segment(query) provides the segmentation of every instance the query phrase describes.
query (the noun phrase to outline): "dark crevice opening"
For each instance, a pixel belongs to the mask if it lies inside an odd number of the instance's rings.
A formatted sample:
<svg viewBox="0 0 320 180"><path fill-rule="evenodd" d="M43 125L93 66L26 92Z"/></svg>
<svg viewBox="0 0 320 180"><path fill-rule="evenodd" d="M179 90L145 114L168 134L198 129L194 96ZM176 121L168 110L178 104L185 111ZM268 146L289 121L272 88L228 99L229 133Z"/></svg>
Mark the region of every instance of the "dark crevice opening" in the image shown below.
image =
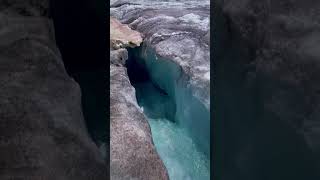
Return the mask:
<svg viewBox="0 0 320 180"><path fill-rule="evenodd" d="M162 105L166 106L165 111L160 113L158 112L145 113L148 117L153 118L165 118L173 122L175 121L175 117L176 105L173 97L170 96L165 90L158 86L156 82L153 82L147 69L144 63L143 57L141 53L142 53L142 47L138 47L136 48L132 48L128 49L128 60L127 60L125 65L127 69L128 76L131 83L136 90L136 95L138 103L139 105L140 103L140 99L143 98L144 94L149 92L145 91L153 90L156 94L157 97L154 97L155 99L160 96L165 101ZM153 87L150 89L146 89L140 86L140 84L148 84ZM155 111L156 110L150 108L149 110L151 111Z"/></svg>
<svg viewBox="0 0 320 180"><path fill-rule="evenodd" d="M148 71L143 63L143 58L141 55L141 47L137 47L139 48L129 49L128 50L128 59L126 62L125 66L126 66L130 82L134 85L134 84L148 81L153 84L154 87L161 93L165 95L169 95L166 91L159 87L156 83L152 82L151 78Z"/></svg>
<svg viewBox="0 0 320 180"><path fill-rule="evenodd" d="M50 16L53 20L55 31L55 37L57 45L61 53L63 62L68 74L79 84L82 96L82 109L87 130L92 139L99 147L103 144L108 152L109 149L109 136L110 132L108 119L109 119L108 91L109 73L107 62L106 51L108 44L106 33L107 31L107 25L105 9L107 8L105 2L97 0L92 1L82 0L50 0ZM106 153L107 162L109 153Z"/></svg>
<svg viewBox="0 0 320 180"><path fill-rule="evenodd" d="M141 82L150 81L150 77L148 72L144 66L142 64L138 63L137 59L139 58L139 52L138 54L139 48L135 48L133 49L127 49L128 53L128 58L125 65L127 69L128 76L131 83L134 84Z"/></svg>

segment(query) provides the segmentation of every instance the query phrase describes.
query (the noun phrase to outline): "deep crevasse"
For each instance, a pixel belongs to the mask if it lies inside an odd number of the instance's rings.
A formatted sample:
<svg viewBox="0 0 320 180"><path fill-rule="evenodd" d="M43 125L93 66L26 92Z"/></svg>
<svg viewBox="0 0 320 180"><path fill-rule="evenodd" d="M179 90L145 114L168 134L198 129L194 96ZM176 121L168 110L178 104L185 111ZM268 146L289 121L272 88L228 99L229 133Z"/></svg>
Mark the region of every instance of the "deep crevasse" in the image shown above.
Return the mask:
<svg viewBox="0 0 320 180"><path fill-rule="evenodd" d="M144 47L130 51L131 56L130 61L136 61L138 65L143 67L148 72L142 76L149 76L147 81L133 83L136 89L137 98L139 105L143 108L144 112L148 118L152 131L153 139L157 149L167 168L171 179L209 179L210 159L210 113L208 109L193 96L190 89L187 84L188 81L187 76L184 75L180 67L171 61L157 57L153 50L149 49ZM135 75L142 72L135 72L131 77ZM128 70L132 69L133 67L129 67Z"/></svg>

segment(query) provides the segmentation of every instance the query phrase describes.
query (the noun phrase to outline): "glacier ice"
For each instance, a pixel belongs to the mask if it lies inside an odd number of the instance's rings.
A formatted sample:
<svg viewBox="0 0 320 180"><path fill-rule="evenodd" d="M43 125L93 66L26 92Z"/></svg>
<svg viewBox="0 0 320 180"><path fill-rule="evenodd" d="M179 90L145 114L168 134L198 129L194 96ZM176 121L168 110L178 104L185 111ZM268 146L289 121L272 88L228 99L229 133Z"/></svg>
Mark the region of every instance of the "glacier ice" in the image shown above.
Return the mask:
<svg viewBox="0 0 320 180"><path fill-rule="evenodd" d="M151 127L153 140L156 146L158 152L165 164L169 172L170 179L209 179L210 159L210 110L206 108L204 104L194 97L188 84L189 80L187 75L182 71L181 67L169 60L156 55L152 49L149 49L145 46L129 50L129 57L127 64L129 77L136 90L136 95L139 105L143 110L144 114L148 117L149 123Z"/></svg>

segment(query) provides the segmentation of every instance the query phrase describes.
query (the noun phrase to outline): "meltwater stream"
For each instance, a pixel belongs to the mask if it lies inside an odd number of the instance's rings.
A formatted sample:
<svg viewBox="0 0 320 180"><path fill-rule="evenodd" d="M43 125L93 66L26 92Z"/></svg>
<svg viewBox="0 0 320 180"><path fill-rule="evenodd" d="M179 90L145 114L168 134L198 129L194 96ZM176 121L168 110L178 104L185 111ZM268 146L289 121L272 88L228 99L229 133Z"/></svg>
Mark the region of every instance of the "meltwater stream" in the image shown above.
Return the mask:
<svg viewBox="0 0 320 180"><path fill-rule="evenodd" d="M195 143L189 134L187 130L174 121L167 119L174 116L172 115L174 108L174 104L167 94L156 87L149 81L144 81L133 84L136 90L136 94L139 105L143 110L148 119L151 128L153 140L157 150L167 169L171 180L207 180L210 178L209 169L209 161L203 152L199 151Z"/></svg>

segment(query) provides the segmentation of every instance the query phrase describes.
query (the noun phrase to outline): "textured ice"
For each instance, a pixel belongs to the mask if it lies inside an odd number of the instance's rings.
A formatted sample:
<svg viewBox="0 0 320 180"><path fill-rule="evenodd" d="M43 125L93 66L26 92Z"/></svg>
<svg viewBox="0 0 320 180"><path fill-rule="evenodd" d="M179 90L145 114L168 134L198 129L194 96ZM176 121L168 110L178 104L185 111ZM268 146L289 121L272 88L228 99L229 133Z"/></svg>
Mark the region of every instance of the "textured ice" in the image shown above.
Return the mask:
<svg viewBox="0 0 320 180"><path fill-rule="evenodd" d="M193 97L197 99L210 111L210 81L209 77L210 71L210 52L209 48L210 44L209 19L210 15L210 0L198 1L187 1L141 0L135 0L134 2L129 0L120 0L111 5L110 15L116 17L123 23L127 24L133 29L141 33L144 38L143 44L154 50L159 57L163 57L174 62L181 67L185 75L189 77L188 82Z"/></svg>
<svg viewBox="0 0 320 180"><path fill-rule="evenodd" d="M164 58L155 54L153 49L144 46L130 51L130 59L127 64L129 76L139 79L139 81L131 80L136 90L136 95L138 103L140 107L149 120L152 132L152 137L158 152L167 168L170 177L174 180L187 179L204 180L209 179L210 160L210 113L203 103L193 96L190 86L190 77L187 76L179 65L172 61ZM132 68L139 69L132 72ZM136 61L136 65L131 63Z"/></svg>
<svg viewBox="0 0 320 180"><path fill-rule="evenodd" d="M166 92L170 98L173 102L173 105L165 105L163 109L158 105L151 104L158 110L152 112L156 112L162 114L164 112L168 113L166 117L172 117L171 119L187 130L194 141L203 153L204 152L209 158L210 150L210 114L209 109L194 96L191 89L189 78L175 62L165 59L161 57L157 57L152 49L145 48L140 51L135 51L136 54L134 55L137 62L141 64L146 68L148 72L152 82L159 88ZM170 112L164 108L173 107L175 112ZM144 107L144 112L146 112L146 107ZM152 116L153 118L159 116Z"/></svg>
<svg viewBox="0 0 320 180"><path fill-rule="evenodd" d="M209 29L209 19L208 17L204 18L200 18L202 17L198 15L193 13L190 13L178 18L178 19L183 21L184 22L190 24L188 25L193 25L198 27L200 29L204 31L208 31Z"/></svg>

